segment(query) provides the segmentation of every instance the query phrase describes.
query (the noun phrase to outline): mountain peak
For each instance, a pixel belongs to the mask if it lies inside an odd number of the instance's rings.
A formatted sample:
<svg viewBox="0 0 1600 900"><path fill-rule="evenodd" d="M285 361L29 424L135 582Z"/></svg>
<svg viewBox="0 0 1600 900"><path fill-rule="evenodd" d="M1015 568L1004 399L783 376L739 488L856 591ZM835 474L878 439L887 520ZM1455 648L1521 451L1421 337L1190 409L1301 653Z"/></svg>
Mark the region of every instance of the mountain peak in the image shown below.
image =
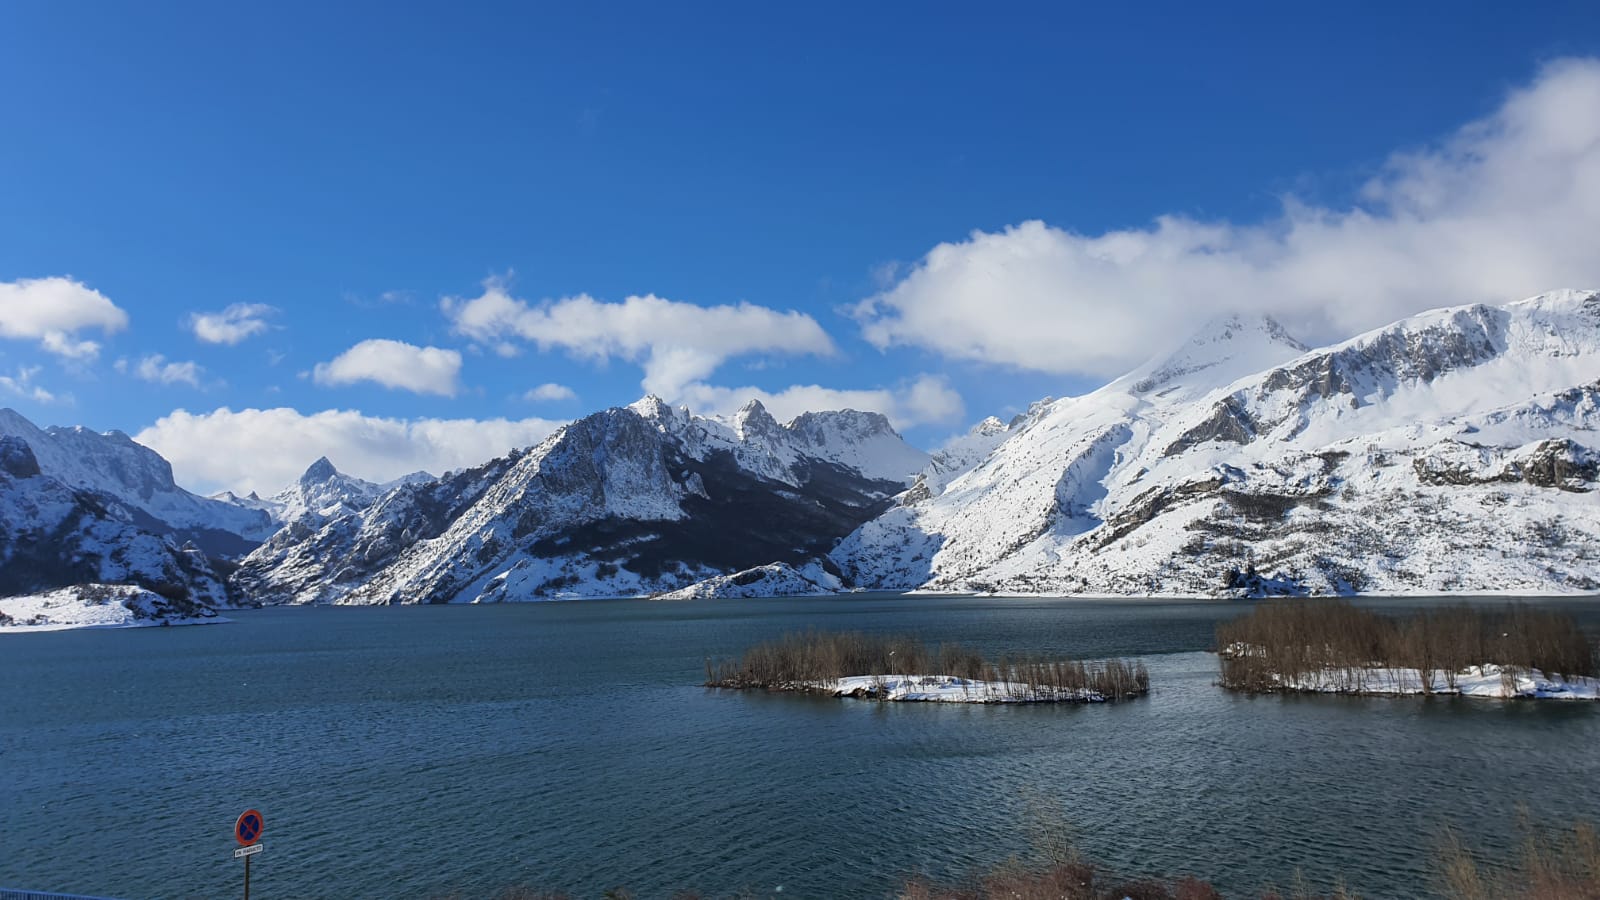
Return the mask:
<svg viewBox="0 0 1600 900"><path fill-rule="evenodd" d="M989 436L1007 431L1010 427L1006 422L995 416L991 415L978 422L967 433L974 436Z"/></svg>
<svg viewBox="0 0 1600 900"><path fill-rule="evenodd" d="M0 409L0 432L19 435L34 433L42 433L38 427L30 420L14 409L7 407Z"/></svg>
<svg viewBox="0 0 1600 900"><path fill-rule="evenodd" d="M672 415L672 409L661 397L652 393L645 396L629 405L628 409L647 419L660 419Z"/></svg>
<svg viewBox="0 0 1600 900"><path fill-rule="evenodd" d="M1303 353L1311 348L1293 337L1276 319L1266 314L1245 314L1235 313L1214 317L1202 325L1185 343L1184 349L1222 343L1236 344L1241 342L1264 339L1269 342L1283 345Z"/></svg>
<svg viewBox="0 0 1600 900"><path fill-rule="evenodd" d="M305 485L322 483L336 477L340 474L331 462L326 456L322 456L309 466L298 480L300 484Z"/></svg>
<svg viewBox="0 0 1600 900"><path fill-rule="evenodd" d="M747 438L754 434L767 434L774 433L782 427L758 399L752 398L738 410L733 419L734 428L741 438Z"/></svg>
<svg viewBox="0 0 1600 900"><path fill-rule="evenodd" d="M1208 320L1173 351L1155 358L1126 377L1132 394L1162 395L1179 388L1203 391L1222 386L1242 377L1283 363L1308 351L1309 347L1295 338L1271 316L1257 313L1221 315Z"/></svg>

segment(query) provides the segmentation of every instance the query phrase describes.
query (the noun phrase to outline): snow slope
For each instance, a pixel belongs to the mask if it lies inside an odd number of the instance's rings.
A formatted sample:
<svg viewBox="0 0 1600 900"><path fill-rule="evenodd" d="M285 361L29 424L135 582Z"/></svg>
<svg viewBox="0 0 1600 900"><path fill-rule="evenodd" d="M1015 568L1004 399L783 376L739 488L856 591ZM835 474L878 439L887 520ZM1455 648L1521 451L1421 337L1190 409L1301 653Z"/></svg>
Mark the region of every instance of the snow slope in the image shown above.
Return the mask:
<svg viewBox="0 0 1600 900"><path fill-rule="evenodd" d="M137 443L120 431L100 433L81 427L40 429L12 409L0 409L0 436L18 437L29 445L42 471L71 487L103 493L150 517L142 523L147 530L174 534L180 541L193 540L209 552L221 555L243 555L275 530L269 516L262 511L193 494L175 485L170 464L156 452Z"/></svg>
<svg viewBox="0 0 1600 900"><path fill-rule="evenodd" d="M1595 429L1600 419L1600 293L1562 290L1498 308L1478 305L1432 311L1321 350L1308 350L1268 318L1214 321L1188 342L1090 395L1049 402L1009 429L1004 441L971 470L879 516L844 539L831 555L851 583L864 587L1032 593L1211 595L1274 590L1291 593L1573 592L1600 589L1600 523Z"/></svg>

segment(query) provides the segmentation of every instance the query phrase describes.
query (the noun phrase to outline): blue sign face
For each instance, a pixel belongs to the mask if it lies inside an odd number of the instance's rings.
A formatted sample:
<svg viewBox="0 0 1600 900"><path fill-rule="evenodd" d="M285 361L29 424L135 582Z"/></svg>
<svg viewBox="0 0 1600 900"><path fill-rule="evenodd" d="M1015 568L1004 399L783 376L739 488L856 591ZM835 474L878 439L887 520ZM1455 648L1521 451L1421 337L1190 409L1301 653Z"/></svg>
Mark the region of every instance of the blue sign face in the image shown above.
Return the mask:
<svg viewBox="0 0 1600 900"><path fill-rule="evenodd" d="M240 817L236 826L236 836L240 843L248 845L253 842L260 836L263 826L263 821L261 815L253 810Z"/></svg>

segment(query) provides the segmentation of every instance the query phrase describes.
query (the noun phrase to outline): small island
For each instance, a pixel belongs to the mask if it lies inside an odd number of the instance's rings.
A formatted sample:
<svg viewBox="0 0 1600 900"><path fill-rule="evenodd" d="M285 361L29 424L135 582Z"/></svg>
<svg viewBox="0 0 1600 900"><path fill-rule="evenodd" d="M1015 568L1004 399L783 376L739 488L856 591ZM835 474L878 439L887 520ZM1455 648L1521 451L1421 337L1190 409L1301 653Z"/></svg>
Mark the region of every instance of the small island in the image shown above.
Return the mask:
<svg viewBox="0 0 1600 900"><path fill-rule="evenodd" d="M1309 601L1267 602L1241 618L1219 625L1216 632L1222 687L1246 693L1300 692L1380 695L1441 694L1473 697L1600 700L1595 643L1568 614L1514 605L1492 610L1463 604L1419 611L1405 616L1386 616L1341 600Z"/></svg>
<svg viewBox="0 0 1600 900"><path fill-rule="evenodd" d="M1004 657L992 663L973 651L956 644L929 645L912 637L867 635L862 633L810 631L790 634L751 648L739 660L706 661L706 687L802 692L885 701L988 703L1089 703L1114 701L1145 695L1149 690L1149 677L1143 662L1115 659L1093 662Z"/></svg>

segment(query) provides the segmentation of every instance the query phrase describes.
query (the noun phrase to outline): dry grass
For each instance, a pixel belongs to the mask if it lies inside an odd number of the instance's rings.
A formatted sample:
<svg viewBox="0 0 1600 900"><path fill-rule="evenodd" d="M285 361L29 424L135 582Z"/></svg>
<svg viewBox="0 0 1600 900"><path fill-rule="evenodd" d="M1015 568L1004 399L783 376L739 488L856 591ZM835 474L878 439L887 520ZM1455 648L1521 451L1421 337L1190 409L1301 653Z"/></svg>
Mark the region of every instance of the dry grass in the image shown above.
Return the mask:
<svg viewBox="0 0 1600 900"><path fill-rule="evenodd" d="M1593 676L1597 668L1595 645L1569 615L1516 605L1490 610L1463 605L1426 610L1403 617L1388 617L1336 599L1264 602L1248 615L1217 626L1223 686L1241 691L1277 691L1283 680L1329 670L1354 672L1373 667L1415 669L1423 673L1441 672L1452 689L1457 673L1469 666L1492 662L1512 670L1536 668L1553 675ZM1432 678L1421 679L1426 691Z"/></svg>
<svg viewBox="0 0 1600 900"><path fill-rule="evenodd" d="M1149 676L1142 662L1118 660L1090 663L1073 660L1051 660L1035 657L1003 657L993 663L961 645L946 643L930 645L906 636L876 636L855 632L824 632L813 630L758 644L736 660L706 661L706 686L742 689L805 690L836 683L839 679L850 676L943 675L1002 684L1008 693L1021 699L1090 690L1109 700L1142 695L1149 691Z"/></svg>
<svg viewBox="0 0 1600 900"><path fill-rule="evenodd" d="M1125 880L1107 876L1091 864L1082 862L1060 862L1041 869L1027 869L1011 865L1004 866L968 885L960 886L943 886L921 879L908 882L897 896L902 900L1124 900L1222 900L1222 895L1207 883L1191 877L1169 881L1153 879Z"/></svg>
<svg viewBox="0 0 1600 900"><path fill-rule="evenodd" d="M1517 857L1507 871L1487 871L1452 829L1447 829L1440 848L1438 886L1444 895L1461 900L1600 900L1600 836L1591 822L1580 822L1566 830L1537 826L1525 811L1519 817L1522 839Z"/></svg>
<svg viewBox="0 0 1600 900"><path fill-rule="evenodd" d="M1525 811L1518 818L1517 830L1522 836L1516 855L1499 868L1489 869L1453 829L1445 828L1434 863L1436 875L1432 885L1390 885L1391 892L1463 900L1600 900L1600 833L1587 821L1565 828L1539 827ZM1194 877L1163 878L1119 876L1081 858L1058 824L1049 828L1052 843L1034 849L1044 861L1029 866L1013 858L988 871L956 883L939 883L920 877L907 880L895 895L900 900L1183 900L1223 900L1224 895L1207 882ZM1262 900L1359 900L1359 896L1338 885L1328 893L1313 888L1297 873L1289 890L1268 889L1249 895ZM449 894L434 900L467 900L468 896L502 900L571 900L568 894L517 887L490 894ZM602 892L601 900L630 900L633 896L625 887ZM672 900L698 900L702 895L691 890L671 894Z"/></svg>

